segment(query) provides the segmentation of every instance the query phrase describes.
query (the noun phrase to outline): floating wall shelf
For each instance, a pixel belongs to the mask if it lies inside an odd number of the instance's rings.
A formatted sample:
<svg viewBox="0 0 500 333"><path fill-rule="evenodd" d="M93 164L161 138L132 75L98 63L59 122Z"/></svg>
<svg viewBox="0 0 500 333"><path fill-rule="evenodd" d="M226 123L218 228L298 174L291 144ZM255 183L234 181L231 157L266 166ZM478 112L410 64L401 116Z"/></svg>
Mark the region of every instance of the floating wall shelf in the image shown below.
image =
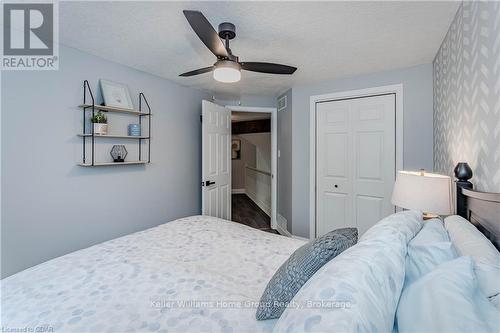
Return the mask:
<svg viewBox="0 0 500 333"><path fill-rule="evenodd" d="M91 167L110 166L129 165L138 165L150 163L151 162L145 161L127 161L123 162L98 162L93 164L85 163L80 163L77 165L84 167Z"/></svg>
<svg viewBox="0 0 500 333"><path fill-rule="evenodd" d="M86 104L82 104L78 106L81 108L90 108L94 107L95 110L98 110L106 112L110 112L125 113L134 114L140 116L151 116L151 114L135 110L121 108L108 106L98 105Z"/></svg>
<svg viewBox="0 0 500 333"><path fill-rule="evenodd" d="M133 110L115 107L99 105L95 104L94 96L91 89L88 81L84 79L83 90L83 104L79 105L83 112L83 131L78 136L82 138L82 162L77 165L84 167L110 166L129 165L143 165L151 162L150 154L151 152L151 109L147 100L143 92L139 93L139 110ZM94 116L96 111L123 113L138 116L139 120L139 124L142 128L142 118L147 116L148 136L109 135L99 135L94 133L94 126L90 126L91 133L87 133L86 129L87 115ZM95 138L133 139L138 140L138 157L136 161L114 162L96 162L94 157L95 155ZM143 160L142 144L142 140L147 140L147 145L148 151L147 156L147 160ZM90 159L87 155L86 147L89 143L86 140L90 140ZM92 102L91 104L86 103L88 93ZM148 112L143 111L143 103L145 103Z"/></svg>
<svg viewBox="0 0 500 333"><path fill-rule="evenodd" d="M150 137L146 136L137 136L119 135L102 135L94 134L94 137L97 138L114 138L133 139L150 139ZM79 133L81 134L77 134L77 136L82 137L90 137L93 135L91 134L85 134Z"/></svg>

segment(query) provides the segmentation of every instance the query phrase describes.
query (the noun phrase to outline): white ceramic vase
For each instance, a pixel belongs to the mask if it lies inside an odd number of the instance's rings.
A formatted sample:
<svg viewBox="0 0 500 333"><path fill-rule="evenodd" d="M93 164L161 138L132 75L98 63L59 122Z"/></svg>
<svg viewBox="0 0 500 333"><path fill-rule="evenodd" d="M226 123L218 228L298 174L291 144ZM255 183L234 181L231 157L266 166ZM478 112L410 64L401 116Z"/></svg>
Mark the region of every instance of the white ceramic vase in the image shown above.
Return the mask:
<svg viewBox="0 0 500 333"><path fill-rule="evenodd" d="M94 133L96 135L106 135L108 132L108 124L102 123L93 123Z"/></svg>

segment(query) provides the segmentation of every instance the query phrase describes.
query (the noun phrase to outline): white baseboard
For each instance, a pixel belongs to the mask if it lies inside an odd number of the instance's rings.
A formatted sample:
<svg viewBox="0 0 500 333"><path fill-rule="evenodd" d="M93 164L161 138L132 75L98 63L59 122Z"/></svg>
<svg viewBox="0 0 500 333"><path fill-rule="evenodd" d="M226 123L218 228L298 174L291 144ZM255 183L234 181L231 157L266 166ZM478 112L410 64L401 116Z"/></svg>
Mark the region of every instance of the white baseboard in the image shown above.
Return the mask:
<svg viewBox="0 0 500 333"><path fill-rule="evenodd" d="M278 224L276 226L276 230L282 235L289 237L294 237L288 230L284 229Z"/></svg>
<svg viewBox="0 0 500 333"><path fill-rule="evenodd" d="M286 218L280 214L278 212L277 217L277 225L281 228L285 230L288 230L287 227L288 224Z"/></svg>
<svg viewBox="0 0 500 333"><path fill-rule="evenodd" d="M305 241L309 241L309 239L307 238L302 237L293 235L287 230L287 226L288 224L286 218L281 215L282 214L277 214L277 221L276 230L281 234L292 238L299 239Z"/></svg>
<svg viewBox="0 0 500 333"><path fill-rule="evenodd" d="M269 216L271 216L271 208L264 203L264 202L257 200L256 196L253 194L249 192L246 192L246 195Z"/></svg>
<svg viewBox="0 0 500 333"><path fill-rule="evenodd" d="M242 189L232 189L232 194L245 194L246 192L244 188Z"/></svg>
<svg viewBox="0 0 500 333"><path fill-rule="evenodd" d="M297 239L305 241L309 241L311 239L307 238L293 235L290 237Z"/></svg>

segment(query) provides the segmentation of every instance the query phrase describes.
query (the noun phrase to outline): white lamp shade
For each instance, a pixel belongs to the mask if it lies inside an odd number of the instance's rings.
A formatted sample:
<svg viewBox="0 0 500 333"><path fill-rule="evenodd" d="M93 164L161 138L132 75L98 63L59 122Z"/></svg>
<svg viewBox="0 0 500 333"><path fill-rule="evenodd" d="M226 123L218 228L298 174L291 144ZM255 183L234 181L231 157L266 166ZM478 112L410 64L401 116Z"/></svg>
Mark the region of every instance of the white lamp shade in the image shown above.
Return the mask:
<svg viewBox="0 0 500 333"><path fill-rule="evenodd" d="M452 214L451 178L448 176L423 172L398 171L396 180L393 191L392 200L393 204L402 208L419 210L423 212L441 215L448 215Z"/></svg>

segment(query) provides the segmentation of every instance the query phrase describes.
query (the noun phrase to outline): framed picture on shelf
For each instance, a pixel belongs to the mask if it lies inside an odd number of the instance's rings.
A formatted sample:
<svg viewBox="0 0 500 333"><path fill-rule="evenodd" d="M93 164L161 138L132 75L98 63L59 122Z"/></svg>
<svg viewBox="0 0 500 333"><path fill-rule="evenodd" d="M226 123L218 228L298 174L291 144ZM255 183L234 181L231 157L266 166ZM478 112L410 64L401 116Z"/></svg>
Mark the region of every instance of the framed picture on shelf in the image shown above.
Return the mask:
<svg viewBox="0 0 500 333"><path fill-rule="evenodd" d="M237 139L233 139L232 141L231 148L232 160L240 160L241 158L241 140Z"/></svg>
<svg viewBox="0 0 500 333"><path fill-rule="evenodd" d="M132 100L127 86L123 84L101 79L100 80L100 86L102 94L104 101L104 105L107 106L115 107L132 110L133 108Z"/></svg>

